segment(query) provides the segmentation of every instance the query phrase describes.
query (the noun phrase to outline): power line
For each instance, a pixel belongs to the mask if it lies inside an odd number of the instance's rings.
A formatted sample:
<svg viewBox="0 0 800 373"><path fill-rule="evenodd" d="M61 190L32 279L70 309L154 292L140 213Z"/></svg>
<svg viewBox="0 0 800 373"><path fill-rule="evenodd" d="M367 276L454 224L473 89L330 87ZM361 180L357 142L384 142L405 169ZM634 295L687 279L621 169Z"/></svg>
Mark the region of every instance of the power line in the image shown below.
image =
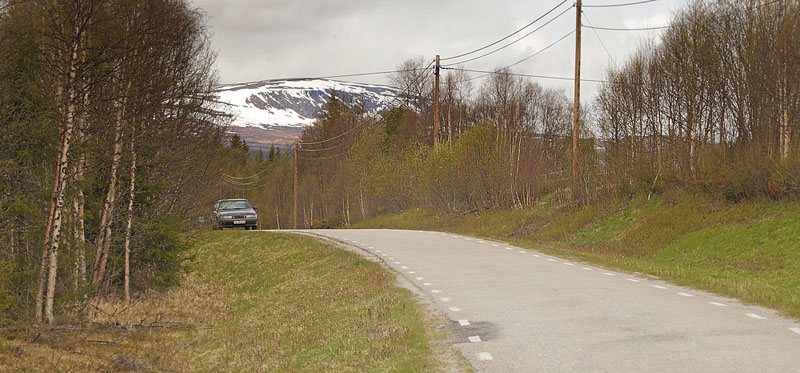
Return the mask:
<svg viewBox="0 0 800 373"><path fill-rule="evenodd" d="M609 59L614 63L614 59L603 41L600 37L596 30L592 28L592 31L609 57ZM583 17L584 17L591 27L593 25L592 24L585 13L586 12L581 12Z"/></svg>
<svg viewBox="0 0 800 373"><path fill-rule="evenodd" d="M581 25L583 28L587 28L591 29L609 31L642 31L657 30L666 29L670 27L669 25L665 26L652 27L640 28L616 28L600 27Z"/></svg>
<svg viewBox="0 0 800 373"><path fill-rule="evenodd" d="M244 177L237 177L223 173L223 176L233 180L243 180L252 179L257 177L265 173L271 169L269 168L265 168L265 169L253 175L248 176Z"/></svg>
<svg viewBox="0 0 800 373"><path fill-rule="evenodd" d="M644 0L642 1L638 1L626 3L612 4L582 4L582 7L587 8L601 8L620 7L627 6L636 5L654 2L659 1L657 0Z"/></svg>
<svg viewBox="0 0 800 373"><path fill-rule="evenodd" d="M301 78L304 79L331 79L349 77L371 76L376 75L385 75L402 72L407 72L414 71L425 70L425 68L414 68L410 69L401 69L380 71L374 72L357 73L334 75L313 77L307 78Z"/></svg>
<svg viewBox="0 0 800 373"><path fill-rule="evenodd" d="M575 33L575 30L572 30L554 42L550 44L542 49L514 63L507 66L505 68L509 68L517 65L521 63L542 53L555 45L565 39L571 35Z"/></svg>
<svg viewBox="0 0 800 373"><path fill-rule="evenodd" d="M340 156L349 154L349 150L339 154L321 157L306 157L298 156L299 159L306 160L323 160L335 158Z"/></svg>
<svg viewBox="0 0 800 373"><path fill-rule="evenodd" d="M477 49L468 52L453 56L441 58L440 57L440 61L448 60L458 58L472 54L483 50L493 46L513 36L534 24L555 10L562 5L568 1L565 0L560 3L541 16L537 18L523 27L500 39L494 42Z"/></svg>
<svg viewBox="0 0 800 373"><path fill-rule="evenodd" d="M552 43L538 51L518 61L504 67L502 69L510 68L530 59L544 52L555 45L562 41L571 35L575 33L575 30L572 30L566 34ZM469 79L470 80L476 80L484 77L490 74L485 74Z"/></svg>
<svg viewBox="0 0 800 373"><path fill-rule="evenodd" d="M461 70L469 72L483 73L488 74L502 74L514 76L529 77L533 78L548 79L561 80L570 81L574 81L574 78L566 77L550 76L531 74L504 72L492 71L469 69L461 69ZM600 83L607 83L608 81L604 80L594 79L579 79L583 82ZM453 68L444 68L442 69L457 70Z"/></svg>
<svg viewBox="0 0 800 373"><path fill-rule="evenodd" d="M335 149L348 144L346 141L326 148L318 149L310 149L304 148L302 147L298 148L298 151L318 152L320 152Z"/></svg>
<svg viewBox="0 0 800 373"><path fill-rule="evenodd" d="M493 54L514 44L540 30L562 16L569 11L572 7L566 9L556 16L537 28L517 39L503 46L481 55L466 60L450 63L442 66L451 66L465 63L473 61L487 56Z"/></svg>
<svg viewBox="0 0 800 373"><path fill-rule="evenodd" d="M316 145L325 143L342 137L351 133L364 126L365 124L366 123L362 123L358 125L353 127L349 130L331 138L326 139L317 141L307 142L298 142L297 144L302 145L300 146L309 145Z"/></svg>

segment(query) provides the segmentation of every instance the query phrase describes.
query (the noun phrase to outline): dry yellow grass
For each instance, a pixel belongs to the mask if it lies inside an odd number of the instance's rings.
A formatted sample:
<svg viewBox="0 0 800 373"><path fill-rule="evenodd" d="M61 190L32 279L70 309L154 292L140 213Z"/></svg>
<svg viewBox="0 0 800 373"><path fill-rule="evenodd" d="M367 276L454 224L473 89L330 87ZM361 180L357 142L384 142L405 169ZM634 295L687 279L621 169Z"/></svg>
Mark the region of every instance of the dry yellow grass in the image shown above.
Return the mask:
<svg viewBox="0 0 800 373"><path fill-rule="evenodd" d="M196 268L181 285L162 293L145 294L127 310L115 303L102 304L90 323L71 324L45 330L7 329L0 331L0 371L117 371L121 370L176 371L434 371L446 368L439 357L445 350L430 318L409 291L397 287L395 277L385 269L356 255L309 238L278 234L231 232L213 232L201 236L195 252Z"/></svg>

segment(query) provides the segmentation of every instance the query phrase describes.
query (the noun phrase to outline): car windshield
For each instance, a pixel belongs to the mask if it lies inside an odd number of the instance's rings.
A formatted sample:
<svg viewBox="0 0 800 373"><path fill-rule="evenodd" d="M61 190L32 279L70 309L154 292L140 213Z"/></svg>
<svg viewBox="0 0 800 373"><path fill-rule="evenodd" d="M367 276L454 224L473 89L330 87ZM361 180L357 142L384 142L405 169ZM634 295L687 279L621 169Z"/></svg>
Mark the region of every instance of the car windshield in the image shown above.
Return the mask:
<svg viewBox="0 0 800 373"><path fill-rule="evenodd" d="M235 201L220 201L219 209L223 211L226 210L249 209L251 209L251 205L247 201L243 200L239 200Z"/></svg>

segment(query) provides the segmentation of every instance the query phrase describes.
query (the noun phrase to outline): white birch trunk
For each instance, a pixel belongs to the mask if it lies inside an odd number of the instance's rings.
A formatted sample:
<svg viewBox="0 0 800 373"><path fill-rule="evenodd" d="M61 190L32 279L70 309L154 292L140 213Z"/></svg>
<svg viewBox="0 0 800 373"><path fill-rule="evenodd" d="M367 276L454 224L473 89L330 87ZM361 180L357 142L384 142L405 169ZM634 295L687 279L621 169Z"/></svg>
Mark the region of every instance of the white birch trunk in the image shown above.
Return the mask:
<svg viewBox="0 0 800 373"><path fill-rule="evenodd" d="M126 307L130 305L130 244L133 216L133 211L135 192L136 155L135 148L135 125L134 123L131 134L131 158L130 181L128 212L128 217L126 231L126 236L124 246L125 257L124 276L124 294Z"/></svg>

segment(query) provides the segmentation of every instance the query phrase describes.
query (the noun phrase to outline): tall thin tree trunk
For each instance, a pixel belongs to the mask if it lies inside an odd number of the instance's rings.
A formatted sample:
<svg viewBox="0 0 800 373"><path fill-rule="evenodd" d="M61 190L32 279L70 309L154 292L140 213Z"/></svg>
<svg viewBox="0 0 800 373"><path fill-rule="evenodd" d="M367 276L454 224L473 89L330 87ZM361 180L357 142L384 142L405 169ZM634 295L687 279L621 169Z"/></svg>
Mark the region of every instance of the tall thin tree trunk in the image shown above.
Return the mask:
<svg viewBox="0 0 800 373"><path fill-rule="evenodd" d="M125 90L125 94L122 99L117 114L115 130L114 149L112 160L111 171L109 186L105 200L103 210L101 215L100 230L96 244L96 253L93 270L92 284L99 287L102 283L105 273L111 240L111 227L115 208L117 191L116 190L118 179L118 170L121 162L122 144L122 135L124 115L124 108L126 104L125 96L129 90ZM127 85L130 87L130 80Z"/></svg>
<svg viewBox="0 0 800 373"><path fill-rule="evenodd" d="M130 244L132 227L135 190L136 157L135 144L136 128L135 123L132 125L130 147L131 145L131 158L130 181L128 212L128 217L126 231L126 236L124 246L125 259L124 276L124 294L126 307L130 305Z"/></svg>
<svg viewBox="0 0 800 373"><path fill-rule="evenodd" d="M52 311L57 264L57 253L59 246L61 223L67 179L67 170L69 163L69 151L73 129L73 123L75 92L74 85L78 52L81 36L77 23L74 32L70 53L67 60L67 72L64 87L59 89L59 96L62 101L60 126L62 130L58 150L58 159L55 177L54 187L51 198L51 205L45 237L38 283L37 293L35 301L35 323L42 323L42 306L45 289L45 274L47 273L47 284L45 304L45 316L49 324L53 323L54 319Z"/></svg>

